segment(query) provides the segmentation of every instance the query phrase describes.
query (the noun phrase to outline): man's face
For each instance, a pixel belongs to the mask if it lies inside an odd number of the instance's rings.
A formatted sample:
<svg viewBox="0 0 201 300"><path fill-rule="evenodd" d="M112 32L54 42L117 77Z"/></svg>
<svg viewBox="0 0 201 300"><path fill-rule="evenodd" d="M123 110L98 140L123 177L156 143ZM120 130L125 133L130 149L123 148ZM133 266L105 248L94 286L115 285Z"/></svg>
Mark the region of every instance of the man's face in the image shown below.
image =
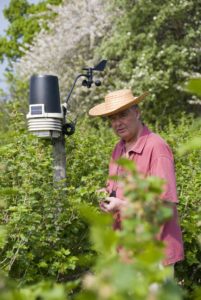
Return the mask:
<svg viewBox="0 0 201 300"><path fill-rule="evenodd" d="M109 118L113 129L116 134L121 138L125 140L126 142L131 140L136 137L139 129L139 121L140 113L138 109L138 108L133 107L128 109L110 116Z"/></svg>

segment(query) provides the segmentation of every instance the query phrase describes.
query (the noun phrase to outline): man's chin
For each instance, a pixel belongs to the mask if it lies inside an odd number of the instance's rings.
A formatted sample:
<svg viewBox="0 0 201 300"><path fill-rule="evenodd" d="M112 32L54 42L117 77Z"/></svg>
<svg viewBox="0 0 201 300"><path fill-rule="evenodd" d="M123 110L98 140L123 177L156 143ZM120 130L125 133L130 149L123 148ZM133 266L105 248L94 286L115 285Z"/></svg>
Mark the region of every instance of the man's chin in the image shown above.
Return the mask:
<svg viewBox="0 0 201 300"><path fill-rule="evenodd" d="M118 132L116 133L117 135L118 136L122 139L127 140L128 134L127 133L122 131L123 132Z"/></svg>

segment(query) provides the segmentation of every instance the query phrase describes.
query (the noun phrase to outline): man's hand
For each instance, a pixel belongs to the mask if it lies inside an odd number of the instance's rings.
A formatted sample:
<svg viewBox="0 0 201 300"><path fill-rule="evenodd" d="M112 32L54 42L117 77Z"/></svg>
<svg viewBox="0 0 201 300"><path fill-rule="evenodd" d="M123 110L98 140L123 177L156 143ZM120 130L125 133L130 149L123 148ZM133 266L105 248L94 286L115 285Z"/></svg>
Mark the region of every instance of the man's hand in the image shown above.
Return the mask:
<svg viewBox="0 0 201 300"><path fill-rule="evenodd" d="M97 193L108 193L107 189L105 188L100 188L98 191L97 189Z"/></svg>
<svg viewBox="0 0 201 300"><path fill-rule="evenodd" d="M125 205L124 201L116 197L107 197L106 199L101 201L100 203L100 207L102 211L109 213L110 212L115 212L119 210Z"/></svg>

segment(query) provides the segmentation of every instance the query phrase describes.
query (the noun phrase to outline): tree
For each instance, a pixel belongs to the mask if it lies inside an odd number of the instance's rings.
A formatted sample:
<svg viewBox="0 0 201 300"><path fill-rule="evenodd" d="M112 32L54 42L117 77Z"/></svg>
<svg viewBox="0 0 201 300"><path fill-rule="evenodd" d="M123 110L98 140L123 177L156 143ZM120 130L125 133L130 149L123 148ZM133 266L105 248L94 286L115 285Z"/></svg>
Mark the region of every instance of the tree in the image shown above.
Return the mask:
<svg viewBox="0 0 201 300"><path fill-rule="evenodd" d="M112 27L111 19L107 10L107 1L91 0L87 1L83 0L72 3L66 0L61 7L51 7L50 9L57 14L57 18L47 24L49 31L42 30L35 38L32 45L26 50L20 62L16 64L16 69L21 80L26 80L34 73L43 73L56 74L59 78L62 98L66 93L66 89L71 87L76 71L81 71L81 68L86 66L86 64L95 64L99 58L95 54L95 49L99 47L101 41L107 30ZM80 94L83 96L82 89L78 89L75 93L76 104L79 105L82 101Z"/></svg>
<svg viewBox="0 0 201 300"><path fill-rule="evenodd" d="M9 21L9 25L6 31L6 36L0 37L0 59L1 61L6 58L12 61L15 61L23 55L22 49L26 49L26 44L31 44L34 37L41 29L46 27L47 18L52 18L53 14L47 14L48 4L52 4L56 5L60 4L63 0L44 0L36 4L31 4L26 0L11 0L8 6L4 10L4 14L5 18Z"/></svg>
<svg viewBox="0 0 201 300"><path fill-rule="evenodd" d="M104 76L104 86L100 92L91 92L90 99L86 99L83 105L80 104L85 94L82 89L78 89L74 97L77 111L86 111L89 105L104 97L105 91L126 87L130 87L137 93L147 90L151 93L143 105L144 114L148 120L152 122L157 120L160 113L161 123L165 124L170 117L176 121L181 115L181 111L192 111L196 104L200 105L200 99L195 95L191 95L184 90L183 85L188 78L196 75L200 72L199 15L201 8L198 1L181 1L169 0L139 1L115 0L109 5L104 1L92 0L87 2L81 1L75 5L64 1L62 9L57 8L58 17L50 24L51 32L41 32L34 41L34 45L28 49L17 67L21 79L26 78L34 72L49 72L59 75L62 95L64 97L66 88L72 83L72 79L76 70L87 63L90 64L101 57L107 58L109 62L107 72ZM84 11L80 18L79 11Z"/></svg>
<svg viewBox="0 0 201 300"><path fill-rule="evenodd" d="M160 121L165 123L169 117L177 121L181 111L187 111L192 110L195 104L201 104L198 97L190 95L183 88L184 82L190 77L195 76L201 72L200 55L200 18L201 8L200 1L184 0L185 1L167 0L163 1L159 0L150 1L144 0L134 1L122 0L124 1L114 0L113 2L117 9L121 11L120 17L114 21L112 31L106 35L100 51L113 63L115 69L115 79L112 71L109 80L113 84L113 89L128 86L138 93L147 90L151 93L143 105L145 115L151 122L157 120L160 114Z"/></svg>

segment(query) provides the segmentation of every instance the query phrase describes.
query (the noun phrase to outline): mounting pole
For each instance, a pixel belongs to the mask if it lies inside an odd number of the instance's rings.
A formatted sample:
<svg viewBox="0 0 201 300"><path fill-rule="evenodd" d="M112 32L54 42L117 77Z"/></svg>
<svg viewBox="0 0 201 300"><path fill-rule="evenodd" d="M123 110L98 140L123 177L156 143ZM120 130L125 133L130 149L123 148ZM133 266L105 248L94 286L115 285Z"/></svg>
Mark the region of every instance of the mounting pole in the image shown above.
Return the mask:
<svg viewBox="0 0 201 300"><path fill-rule="evenodd" d="M54 182L59 182L66 179L66 159L65 142L65 138L63 134L58 138L57 139L53 139L52 146L53 144L53 165L54 173L53 178ZM65 181L64 184L65 186Z"/></svg>

